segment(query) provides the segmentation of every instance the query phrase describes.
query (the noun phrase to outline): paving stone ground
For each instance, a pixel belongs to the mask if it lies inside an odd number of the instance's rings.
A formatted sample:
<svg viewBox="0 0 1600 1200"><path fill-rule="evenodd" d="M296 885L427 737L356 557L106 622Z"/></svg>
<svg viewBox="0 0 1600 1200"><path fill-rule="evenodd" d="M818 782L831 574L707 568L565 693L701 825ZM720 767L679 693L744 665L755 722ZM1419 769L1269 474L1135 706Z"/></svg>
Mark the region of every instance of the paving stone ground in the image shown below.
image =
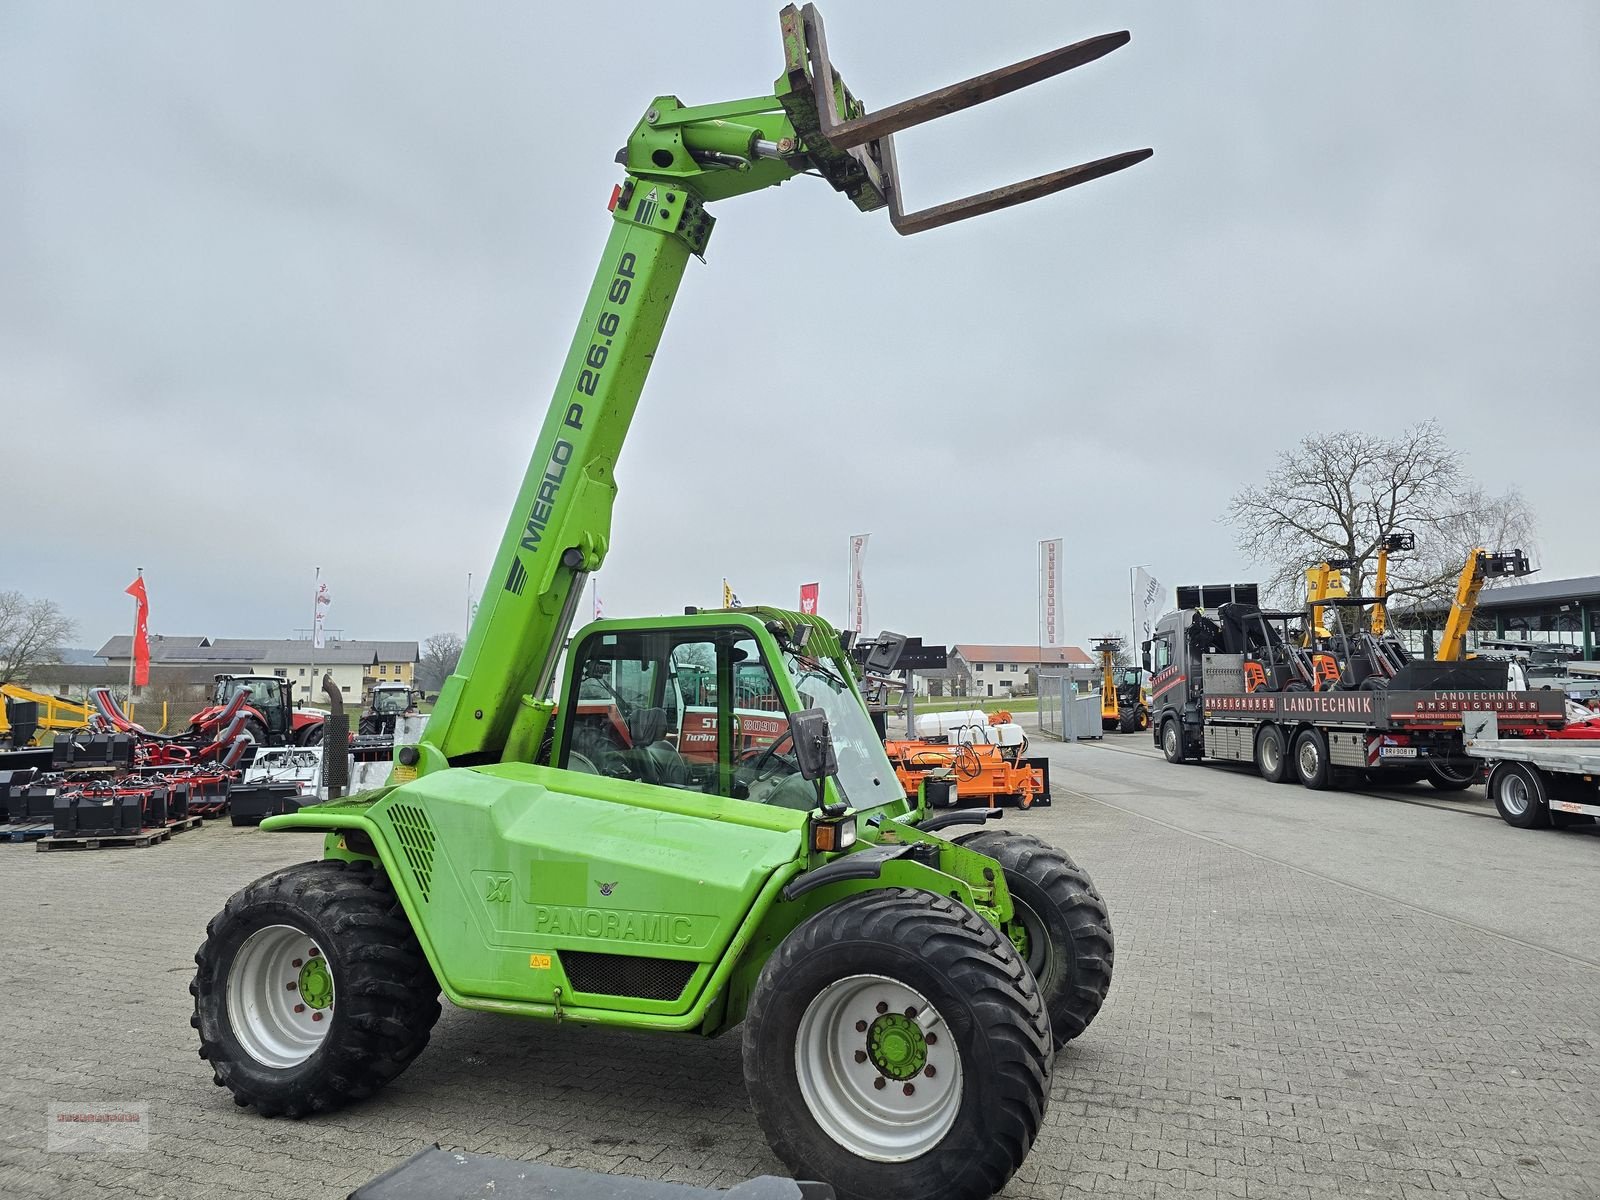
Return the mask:
<svg viewBox="0 0 1600 1200"><path fill-rule="evenodd" d="M1111 747L1053 747L1057 804L1006 819L1066 847L1091 870L1112 907L1117 937L1116 983L1101 1018L1057 1057L1047 1124L1005 1197L1117 1196L1531 1198L1600 1196L1600 949L1591 940L1600 908L1600 836L1522 833L1459 806L1316 796L1219 769L1180 768ZM235 1107L195 1054L187 986L204 924L230 893L257 875L316 854L317 839L221 826L189 832L153 849L37 854L30 845L0 845L0 1197L338 1197L429 1143L629 1175L721 1186L778 1168L743 1097L737 1036L712 1041L554 1028L447 1009L424 1056L382 1094L351 1110L302 1122L268 1121ZM46 1116L50 1106L148 1105L150 1149L132 1154L47 1152ZM1522 879L1535 896L1568 896L1571 914L1547 910L1542 929L1493 894Z"/></svg>

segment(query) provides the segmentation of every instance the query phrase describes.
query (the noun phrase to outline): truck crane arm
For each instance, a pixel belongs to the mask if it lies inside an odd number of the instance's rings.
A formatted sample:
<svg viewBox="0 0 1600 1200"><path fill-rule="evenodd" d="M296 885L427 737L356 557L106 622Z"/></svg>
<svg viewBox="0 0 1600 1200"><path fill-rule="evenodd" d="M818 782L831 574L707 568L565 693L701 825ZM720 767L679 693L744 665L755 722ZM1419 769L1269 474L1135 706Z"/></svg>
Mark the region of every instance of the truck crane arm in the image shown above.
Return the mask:
<svg viewBox="0 0 1600 1200"><path fill-rule="evenodd" d="M892 134L1027 86L1103 56L1130 40L1126 31L1089 39L868 114L831 66L820 13L810 4L780 11L786 66L771 95L692 108L666 95L654 99L617 156L625 175L610 197L612 228L555 390L456 670L446 679L419 747L399 751L407 774L500 761L531 761L545 737L552 716L551 684L587 578L605 559L609 545L617 460L690 255L703 256L714 224L706 204L781 184L801 173L819 175L864 211L887 207L895 230L911 234L1029 201L1124 168L1150 157L1150 149L1119 154L919 211L906 211Z"/></svg>

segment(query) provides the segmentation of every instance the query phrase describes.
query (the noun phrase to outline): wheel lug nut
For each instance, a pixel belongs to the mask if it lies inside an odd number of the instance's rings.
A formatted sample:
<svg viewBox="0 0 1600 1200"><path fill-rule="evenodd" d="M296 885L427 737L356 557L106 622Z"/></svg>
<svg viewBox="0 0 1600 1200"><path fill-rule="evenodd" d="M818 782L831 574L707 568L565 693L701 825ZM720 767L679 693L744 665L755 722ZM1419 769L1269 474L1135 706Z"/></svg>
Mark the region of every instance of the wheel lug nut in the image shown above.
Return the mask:
<svg viewBox="0 0 1600 1200"><path fill-rule="evenodd" d="M295 1004L292 1010L296 1013L301 1013L305 1011L305 1006L302 1004Z"/></svg>
<svg viewBox="0 0 1600 1200"><path fill-rule="evenodd" d="M905 1010L905 1016L908 1018L915 1018L917 1015L917 1009L913 1006L908 1006Z"/></svg>
<svg viewBox="0 0 1600 1200"><path fill-rule="evenodd" d="M856 1063L864 1063L867 1059L867 1053L863 1050L857 1050L854 1054L854 1059Z"/></svg>
<svg viewBox="0 0 1600 1200"><path fill-rule="evenodd" d="M880 1001L876 1006L877 1013L881 1015L887 1013L888 1009L887 1003Z"/></svg>
<svg viewBox="0 0 1600 1200"><path fill-rule="evenodd" d="M928 1065L924 1071L924 1075L929 1078L936 1076L936 1068L932 1065Z"/></svg>
<svg viewBox="0 0 1600 1200"><path fill-rule="evenodd" d="M875 1089L882 1090L886 1085L885 1077L879 1076L874 1081L873 1085Z"/></svg>
<svg viewBox="0 0 1600 1200"><path fill-rule="evenodd" d="M297 990L297 984L294 982L290 982L286 984L286 990L293 991Z"/></svg>
<svg viewBox="0 0 1600 1200"><path fill-rule="evenodd" d="M323 1018L323 1014L320 1012L314 1012L311 1019L315 1022L320 1022Z"/></svg>
<svg viewBox="0 0 1600 1200"><path fill-rule="evenodd" d="M928 1045L933 1045L937 1043L937 1036L933 1033L930 1032L925 1035L925 1040Z"/></svg>
<svg viewBox="0 0 1600 1200"><path fill-rule="evenodd" d="M300 968L303 964L303 960L298 958L292 961L292 967L296 968Z"/></svg>
<svg viewBox="0 0 1600 1200"><path fill-rule="evenodd" d="M913 1095L915 1090L914 1085L910 1083L906 1083L903 1088L903 1094L908 1097Z"/></svg>
<svg viewBox="0 0 1600 1200"><path fill-rule="evenodd" d="M867 1022L863 1020L858 1020L855 1024L856 1031L862 1033L866 1032L868 1028Z"/></svg>

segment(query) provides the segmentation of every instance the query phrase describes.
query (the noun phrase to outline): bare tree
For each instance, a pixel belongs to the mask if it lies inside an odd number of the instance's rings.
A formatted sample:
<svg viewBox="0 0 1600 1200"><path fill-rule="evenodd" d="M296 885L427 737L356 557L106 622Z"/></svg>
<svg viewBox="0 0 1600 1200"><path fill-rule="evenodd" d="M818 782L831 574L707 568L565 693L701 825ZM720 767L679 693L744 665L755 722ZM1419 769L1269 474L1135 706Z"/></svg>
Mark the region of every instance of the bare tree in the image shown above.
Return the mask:
<svg viewBox="0 0 1600 1200"><path fill-rule="evenodd" d="M1234 527L1239 548L1255 562L1271 568L1265 590L1280 603L1294 604L1302 597L1306 569L1330 558L1347 560L1351 593L1364 596L1370 588L1379 548L1391 533L1412 532L1418 548L1389 562L1389 594L1415 601L1447 601L1471 548L1532 550L1535 530L1531 511L1516 489L1493 495L1468 476L1437 422L1430 419L1392 438L1356 431L1307 435L1293 450L1282 452L1264 481L1234 494L1225 520Z"/></svg>
<svg viewBox="0 0 1600 1200"><path fill-rule="evenodd" d="M425 692L438 693L446 678L456 669L464 644L460 637L452 633L440 633L430 636L425 641L414 672L419 687Z"/></svg>
<svg viewBox="0 0 1600 1200"><path fill-rule="evenodd" d="M29 599L17 590L0 591L0 684L25 680L33 667L61 662L63 644L75 634L75 625L52 599Z"/></svg>

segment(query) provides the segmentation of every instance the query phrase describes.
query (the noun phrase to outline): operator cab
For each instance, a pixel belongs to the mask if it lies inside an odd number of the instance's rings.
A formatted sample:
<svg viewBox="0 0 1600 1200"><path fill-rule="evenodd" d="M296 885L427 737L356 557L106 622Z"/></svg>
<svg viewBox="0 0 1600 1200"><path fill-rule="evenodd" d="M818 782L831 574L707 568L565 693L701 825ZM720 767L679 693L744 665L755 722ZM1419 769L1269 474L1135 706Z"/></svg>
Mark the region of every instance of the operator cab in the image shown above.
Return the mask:
<svg viewBox="0 0 1600 1200"><path fill-rule="evenodd" d="M789 715L777 680L784 675L798 696L798 710L820 708L826 711L840 768L833 782L856 810L872 808L904 797L896 777L861 701L833 661L807 655L803 647L772 648L747 627L631 628L610 624L591 627L574 645L560 743L553 753L555 767L805 811L817 806L816 785L803 779L795 755Z"/></svg>
<svg viewBox="0 0 1600 1200"><path fill-rule="evenodd" d="M286 681L278 676L239 676L217 675L214 682L213 704L220 707L225 706L240 692L246 693L246 704L260 716L269 737L276 740L285 738L290 730L291 720L291 705L288 698Z"/></svg>

